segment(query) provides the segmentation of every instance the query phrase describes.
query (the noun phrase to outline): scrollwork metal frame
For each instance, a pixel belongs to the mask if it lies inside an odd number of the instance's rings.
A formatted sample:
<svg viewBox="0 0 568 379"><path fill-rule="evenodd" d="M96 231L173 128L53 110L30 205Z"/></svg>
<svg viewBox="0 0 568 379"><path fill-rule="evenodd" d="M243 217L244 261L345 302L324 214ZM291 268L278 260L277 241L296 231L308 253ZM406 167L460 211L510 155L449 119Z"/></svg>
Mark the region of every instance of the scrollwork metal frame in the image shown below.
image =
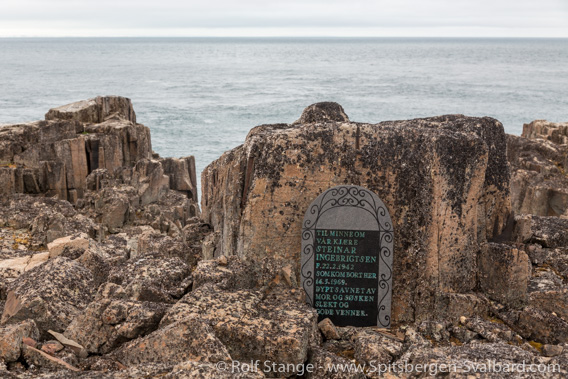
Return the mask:
<svg viewBox="0 0 568 379"><path fill-rule="evenodd" d="M327 211L340 207L354 207L368 212L376 222L379 233L379 250L378 285L377 326L390 327L391 300L392 276L393 247L394 233L391 219L387 208L377 195L363 187L351 185L343 185L328 189L311 203L303 221L302 237L301 272L303 287L306 293L308 303L313 306L314 266L314 250L315 232L318 222Z"/></svg>

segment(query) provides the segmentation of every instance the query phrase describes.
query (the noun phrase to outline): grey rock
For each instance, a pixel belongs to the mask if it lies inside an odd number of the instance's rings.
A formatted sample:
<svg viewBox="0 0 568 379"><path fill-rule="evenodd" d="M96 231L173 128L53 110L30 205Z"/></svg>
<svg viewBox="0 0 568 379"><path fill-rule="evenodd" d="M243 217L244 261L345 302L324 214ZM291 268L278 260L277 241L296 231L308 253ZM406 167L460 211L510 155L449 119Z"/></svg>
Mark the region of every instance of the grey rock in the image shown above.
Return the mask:
<svg viewBox="0 0 568 379"><path fill-rule="evenodd" d="M5 308L1 320L2 324L11 324L31 318L35 320L42 336L47 338L49 329L62 332L71 322L88 304L92 300L94 293L92 273L78 263L63 257L57 257L23 274L10 284L9 289L14 295Z"/></svg>

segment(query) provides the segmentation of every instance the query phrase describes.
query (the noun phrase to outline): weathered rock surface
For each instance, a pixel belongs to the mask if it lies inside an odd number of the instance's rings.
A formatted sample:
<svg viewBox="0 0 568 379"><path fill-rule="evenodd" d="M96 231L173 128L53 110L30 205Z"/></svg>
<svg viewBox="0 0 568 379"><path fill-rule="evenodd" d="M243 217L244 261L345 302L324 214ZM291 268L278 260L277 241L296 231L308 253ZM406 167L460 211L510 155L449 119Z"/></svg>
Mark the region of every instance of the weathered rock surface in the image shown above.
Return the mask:
<svg viewBox="0 0 568 379"><path fill-rule="evenodd" d="M2 324L13 324L22 320L31 319L35 320L43 337L47 337L47 330L63 331L67 326L92 299L93 295L93 285L91 272L76 262L62 257L58 257L24 273L10 284L8 298L1 320Z"/></svg>
<svg viewBox="0 0 568 379"><path fill-rule="evenodd" d="M168 325L144 337L125 344L113 354L120 362L126 365L134 365L142 363L176 363L188 360L198 360L207 362L230 361L231 357L225 346L214 334L210 326L194 314L188 314L185 319Z"/></svg>
<svg viewBox="0 0 568 379"><path fill-rule="evenodd" d="M22 354L27 364L52 371L58 371L64 369L64 370L75 371L75 372L80 371L78 368L71 365L63 360L46 353L40 350L34 348L30 346L24 345L22 348Z"/></svg>
<svg viewBox="0 0 568 379"><path fill-rule="evenodd" d="M548 140L559 145L568 145L568 123L554 123L543 120L536 120L528 124L523 125L523 131L522 133L523 137L531 139L541 139Z"/></svg>
<svg viewBox="0 0 568 379"><path fill-rule="evenodd" d="M78 235L64 237L57 239L52 242L48 244L49 256L50 258L54 258L63 254L70 251L76 251L81 255L89 248L90 240L88 235L83 233Z"/></svg>
<svg viewBox="0 0 568 379"><path fill-rule="evenodd" d="M252 129L243 145L225 154L206 168L202 175L202 208L204 220L212 225L219 237L215 247L214 256L235 254L255 260L266 256L296 264L299 260L301 224L307 205L324 190L335 185L348 184L362 185L378 194L390 211L396 233L395 242L393 297L393 320L404 321L427 318L434 311L437 297L446 293L463 293L472 290L476 284L478 243L500 234L509 216L509 174L505 153L505 137L502 126L498 121L488 118L470 118L462 116L443 116L434 118L381 123L374 125L311 119L309 123L265 125Z"/></svg>
<svg viewBox="0 0 568 379"><path fill-rule="evenodd" d="M333 102L323 102L314 104L306 108L302 113L301 117L294 124L300 124L331 121L334 122L349 122L349 119L343 108L340 104Z"/></svg>
<svg viewBox="0 0 568 379"><path fill-rule="evenodd" d="M355 369L350 371L346 369L355 366L351 361L347 359L320 348L314 348L310 354L309 364L313 365L313 370L306 375L307 378L344 379L364 379L366 377L362 370L357 373Z"/></svg>
<svg viewBox="0 0 568 379"><path fill-rule="evenodd" d="M7 325L0 327L0 360L7 362L14 362L18 360L20 356L24 338L31 338L35 340L39 339L39 331L34 321L32 320L26 320L17 324Z"/></svg>
<svg viewBox="0 0 568 379"><path fill-rule="evenodd" d="M159 253L156 253L125 262L123 265L113 268L109 274L108 281L119 285L123 287L125 292L130 299L140 301L164 302L169 303L180 298L189 290L192 283L190 275L190 267L184 263L178 258L162 258Z"/></svg>
<svg viewBox="0 0 568 379"><path fill-rule="evenodd" d="M263 282L262 274L246 273L237 260L233 259L228 265L199 265L194 275L200 279L193 291L185 296L169 310L161 322L161 328L186 319L188 315L196 315L210 325L214 334L227 348L232 358L242 362L252 360L268 361L278 364L290 364L297 365L306 361L309 346L317 341L315 336L320 334L317 328L317 314L298 297L299 290L286 288L286 284L280 284L273 292L268 286L259 291L255 282ZM235 279L237 277L252 277L251 281ZM280 376L276 371L272 375Z"/></svg>
<svg viewBox="0 0 568 379"><path fill-rule="evenodd" d="M168 306L163 303L142 302L125 300L114 300L107 299L93 302L66 328L65 336L76 341L87 349L89 353L102 354L110 352L121 344L132 339L148 334L156 329Z"/></svg>
<svg viewBox="0 0 568 379"><path fill-rule="evenodd" d="M494 300L514 308L519 308L527 303L527 290L529 281L531 274L531 265L527 254L522 250L515 249L509 246L494 243L483 244L479 258L479 285L482 291Z"/></svg>
<svg viewBox="0 0 568 379"><path fill-rule="evenodd" d="M527 214L532 214L540 216L568 216L568 177L566 173L568 169L568 149L567 124L557 124L539 120L524 125L522 137L507 135L507 149L508 159L512 167L511 190L512 206L516 213Z"/></svg>
<svg viewBox="0 0 568 379"><path fill-rule="evenodd" d="M522 243L535 243L547 248L559 248L568 247L568 219L564 219L556 217L542 217L531 215L520 215L516 217L516 223L514 233L515 241Z"/></svg>
<svg viewBox="0 0 568 379"><path fill-rule="evenodd" d="M4 230L20 231L24 230L30 235L17 243L24 246L26 250L35 252L43 249L51 242L59 238L83 232L93 238L99 236L98 227L93 220L78 213L69 202L52 198L37 197L29 195L16 194L5 203L0 202L0 227Z"/></svg>

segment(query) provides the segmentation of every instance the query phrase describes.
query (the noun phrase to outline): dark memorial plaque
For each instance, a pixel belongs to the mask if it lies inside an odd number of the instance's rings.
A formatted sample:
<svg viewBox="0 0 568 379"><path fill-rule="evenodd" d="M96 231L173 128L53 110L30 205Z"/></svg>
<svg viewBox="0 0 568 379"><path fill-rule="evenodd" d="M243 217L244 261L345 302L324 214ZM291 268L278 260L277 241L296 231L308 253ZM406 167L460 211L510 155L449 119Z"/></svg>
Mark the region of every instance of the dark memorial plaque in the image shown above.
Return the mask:
<svg viewBox="0 0 568 379"><path fill-rule="evenodd" d="M304 217L302 233L301 276L308 303L318 310L319 319L329 318L337 326L371 326L390 327L392 288L393 232L391 219L386 207L376 194L362 187L345 185L330 188L315 199L310 205Z"/></svg>

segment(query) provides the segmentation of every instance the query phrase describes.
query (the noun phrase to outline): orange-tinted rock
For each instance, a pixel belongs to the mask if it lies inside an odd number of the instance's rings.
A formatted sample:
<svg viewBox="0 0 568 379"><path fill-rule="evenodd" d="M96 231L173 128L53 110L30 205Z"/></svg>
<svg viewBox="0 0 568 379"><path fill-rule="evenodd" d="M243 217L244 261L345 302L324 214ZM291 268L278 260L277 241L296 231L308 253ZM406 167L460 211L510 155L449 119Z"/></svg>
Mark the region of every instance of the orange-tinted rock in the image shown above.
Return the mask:
<svg viewBox="0 0 568 379"><path fill-rule="evenodd" d="M163 363L177 363L189 360L196 360L207 362L229 361L231 357L223 344L214 335L211 327L196 316L188 314L186 319L169 325L154 332L145 337L129 342L118 349L113 354L122 364L129 366L152 362Z"/></svg>
<svg viewBox="0 0 568 379"><path fill-rule="evenodd" d="M524 125L522 137L507 135L507 145L508 159L512 167L511 192L512 205L515 213L531 214L542 216L568 216L568 177L566 173L568 166L568 123L559 124L538 120Z"/></svg>
<svg viewBox="0 0 568 379"><path fill-rule="evenodd" d="M100 123L110 118L120 118L136 123L136 116L130 99L117 96L107 96L103 97L99 96L96 98L80 101L55 108L49 110L45 116L45 120L74 120L86 123Z"/></svg>
<svg viewBox="0 0 568 379"><path fill-rule="evenodd" d="M263 125L252 129L243 145L228 152L207 167L202 174L202 218L212 226L219 237L215 242L213 256L234 254L253 259L267 257L299 264L301 223L310 202L326 189L339 184L361 185L378 194L386 205L393 220L395 235L394 257L393 320L400 321L428 318L434 311L437 297L444 293L463 293L475 288L478 244L501 233L510 214L508 179L509 174L505 151L505 137L502 125L494 119L455 115L422 119L368 124L310 119L310 123Z"/></svg>
<svg viewBox="0 0 568 379"><path fill-rule="evenodd" d="M18 324L8 325L0 327L0 360L7 362L12 362L17 361L20 356L22 346L27 339L36 340L39 338L39 332L34 320L25 320Z"/></svg>
<svg viewBox="0 0 568 379"><path fill-rule="evenodd" d="M506 245L493 243L489 243L482 246L479 261L479 284L481 289L488 297L501 303L518 309L527 303L527 289L531 271L531 265L528 256L523 250L519 250Z"/></svg>

